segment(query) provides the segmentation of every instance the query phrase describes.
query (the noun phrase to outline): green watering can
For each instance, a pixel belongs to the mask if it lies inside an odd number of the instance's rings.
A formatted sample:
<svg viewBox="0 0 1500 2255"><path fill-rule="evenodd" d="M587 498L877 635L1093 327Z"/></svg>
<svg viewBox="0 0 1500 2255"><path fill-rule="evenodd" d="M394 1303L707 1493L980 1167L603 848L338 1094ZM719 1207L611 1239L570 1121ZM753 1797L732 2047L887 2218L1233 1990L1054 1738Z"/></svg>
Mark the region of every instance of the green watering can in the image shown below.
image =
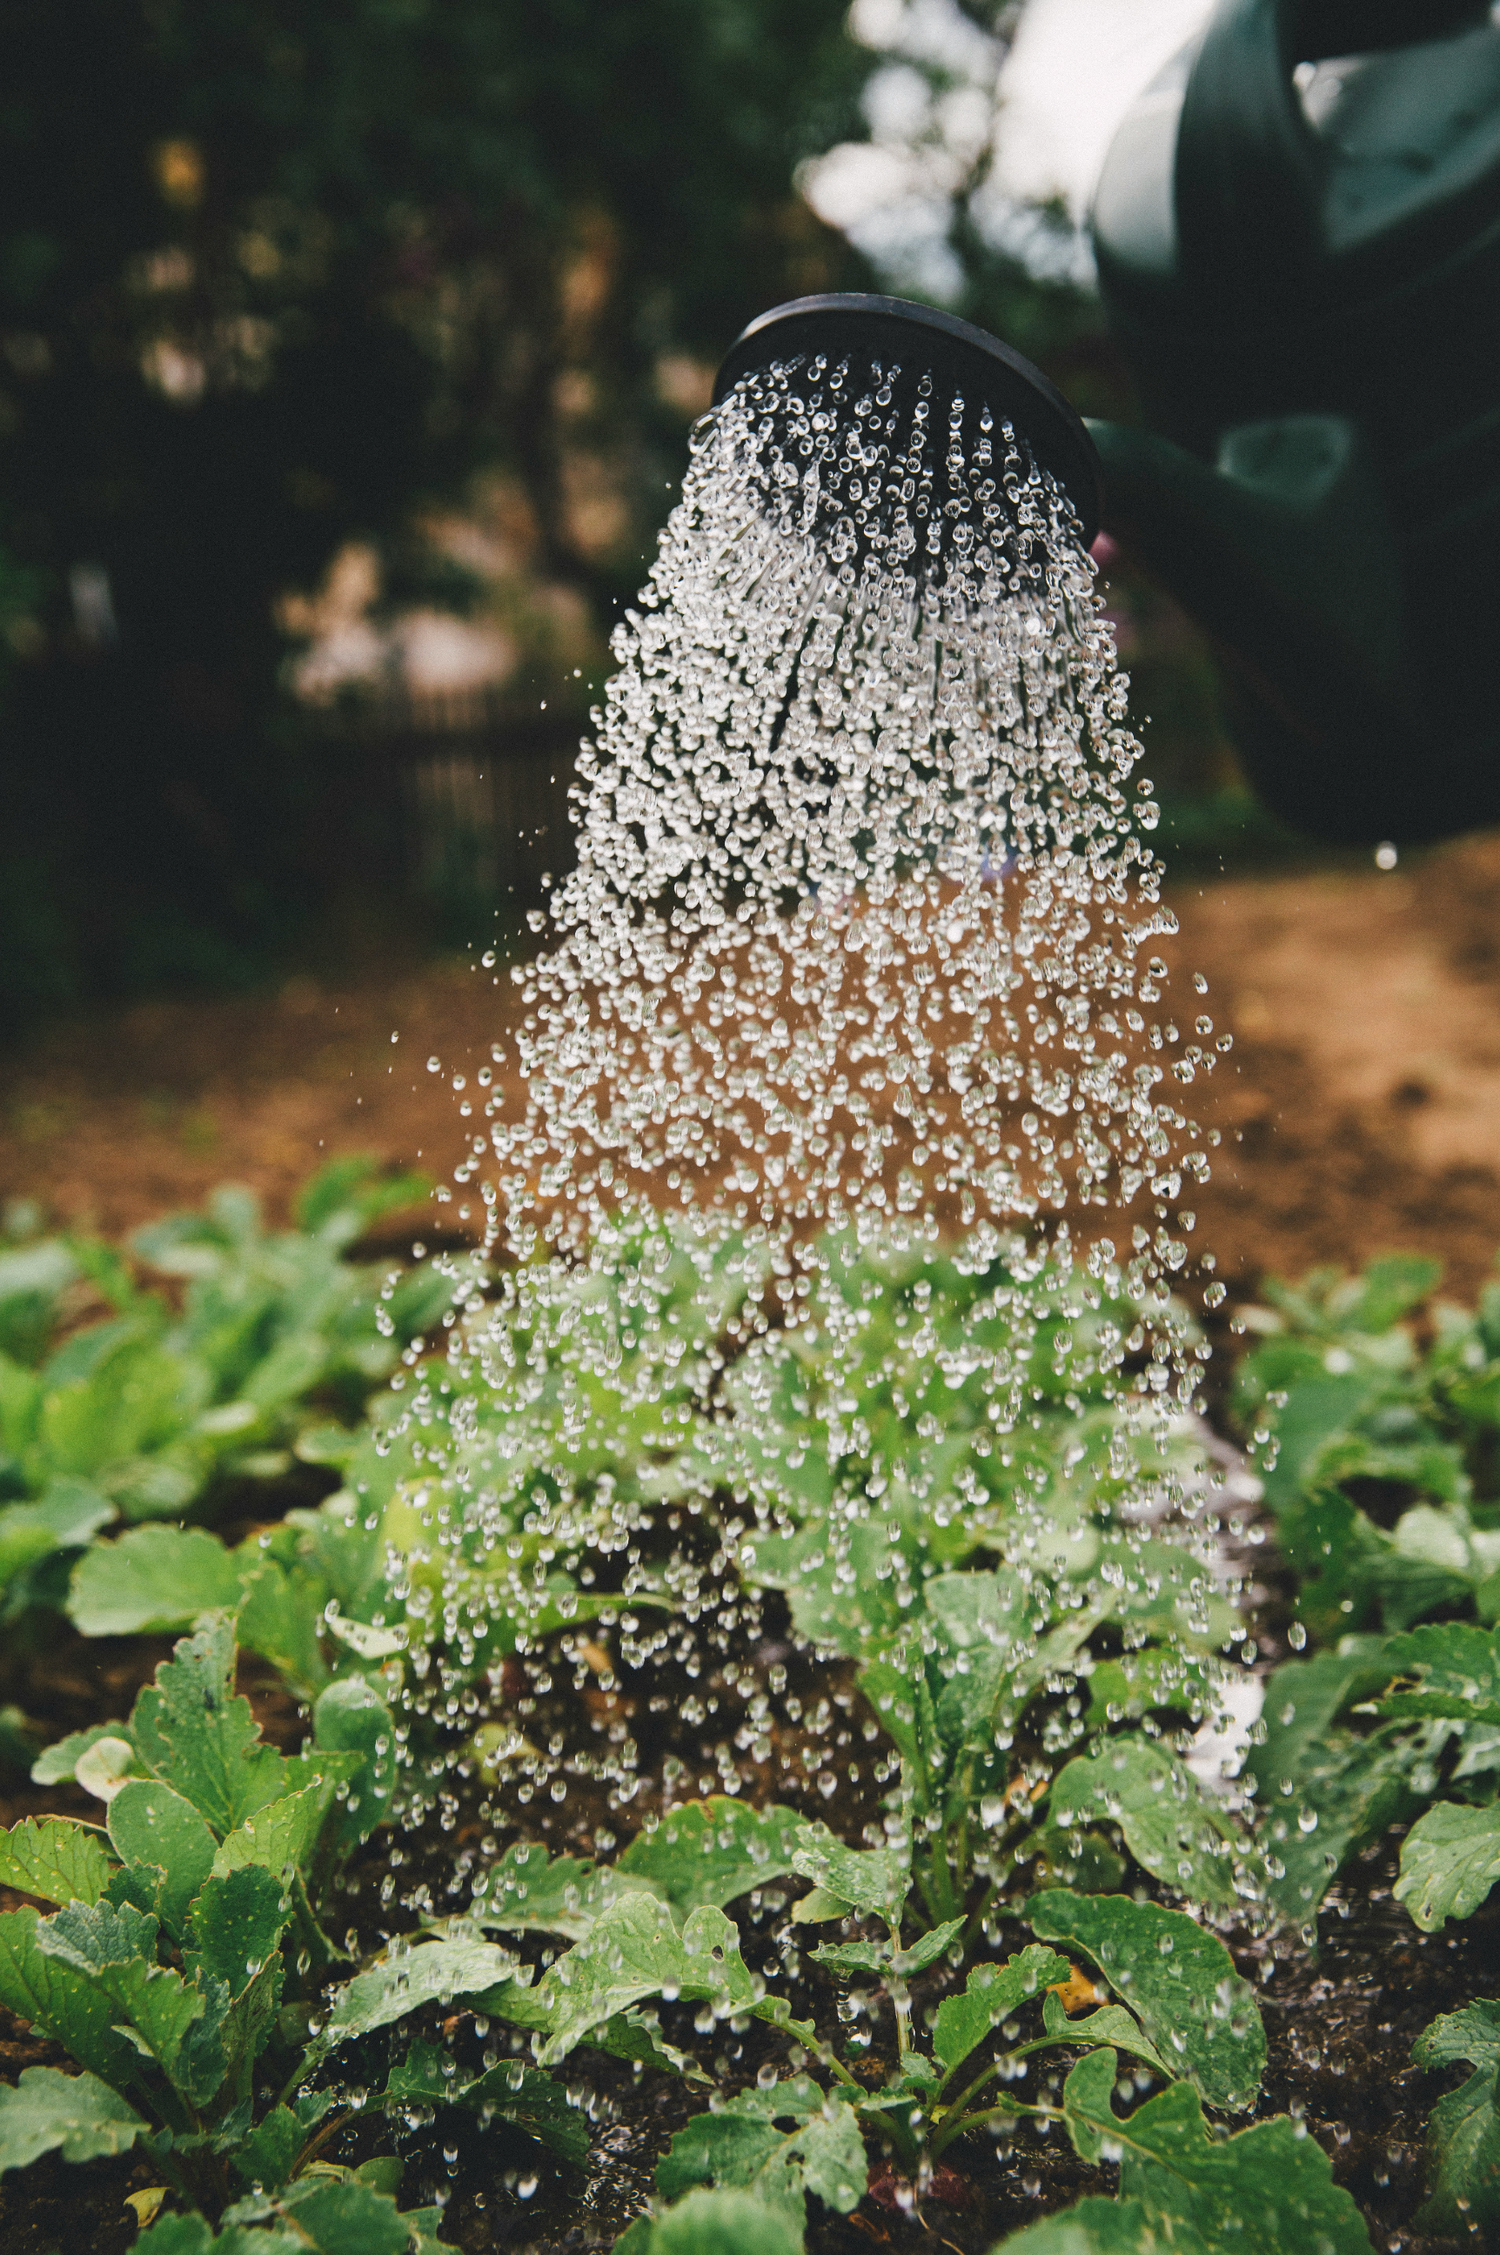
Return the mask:
<svg viewBox="0 0 1500 2255"><path fill-rule="evenodd" d="M1225 0L1200 35L1139 98L1120 128L1103 169L1092 222L1101 287L1116 338L1138 381L1149 431L1091 423L1103 467L1103 525L1209 633L1225 664L1231 730L1255 788L1286 819L1332 840L1429 838L1500 818L1500 26L1472 0Z"/></svg>

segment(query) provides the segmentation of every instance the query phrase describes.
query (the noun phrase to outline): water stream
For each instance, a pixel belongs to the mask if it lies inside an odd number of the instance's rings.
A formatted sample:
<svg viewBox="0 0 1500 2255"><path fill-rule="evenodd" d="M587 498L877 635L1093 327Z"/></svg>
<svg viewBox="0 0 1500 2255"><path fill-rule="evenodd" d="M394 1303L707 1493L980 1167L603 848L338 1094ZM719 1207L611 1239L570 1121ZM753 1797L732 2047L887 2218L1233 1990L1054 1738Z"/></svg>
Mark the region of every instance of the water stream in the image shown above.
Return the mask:
<svg viewBox="0 0 1500 2255"><path fill-rule="evenodd" d="M397 1587L417 1627L410 1704L480 1743L490 1786L484 1854L520 1831L604 1856L645 1817L708 1792L799 1798L870 1844L892 1830L889 1748L852 1702L850 1660L919 1615L926 1580L987 1556L1044 1592L1034 1634L1107 1583L1210 1645L1225 1633L1203 1483L1184 1438L1205 1353L1186 1305L1193 1186L1207 1178L1209 1141L1186 1109L1216 1046L1197 994L1171 1008L1160 944L1172 934L1123 677L1071 505L1013 429L963 397L814 359L751 376L696 431L690 470L645 591L615 636L616 671L579 764L576 865L535 919L543 951L514 971L523 1007L485 1072L463 1184L483 1198L497 1284L463 1303L445 1364L424 1364L392 1440L411 1451L410 1493L435 1530L427 1562ZM1086 1728L1063 1683L1025 1778L1042 1777ZM984 1825L1007 1822L1004 1727Z"/></svg>

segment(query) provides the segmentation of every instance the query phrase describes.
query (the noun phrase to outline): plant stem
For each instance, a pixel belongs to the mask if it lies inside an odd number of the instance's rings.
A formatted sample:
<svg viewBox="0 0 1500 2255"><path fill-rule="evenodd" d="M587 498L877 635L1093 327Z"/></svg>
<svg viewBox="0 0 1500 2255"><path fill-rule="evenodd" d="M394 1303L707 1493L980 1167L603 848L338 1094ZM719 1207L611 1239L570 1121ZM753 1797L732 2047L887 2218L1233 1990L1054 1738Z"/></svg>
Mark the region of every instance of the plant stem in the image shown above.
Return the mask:
<svg viewBox="0 0 1500 2255"><path fill-rule="evenodd" d="M1063 2110L1045 2105L1028 2105L1018 2101L1007 2100L981 2112L946 2121L943 2128L929 2144L929 2153L934 2160L957 2138L971 2130L982 2127L995 2120L1014 2119L1021 2116L1042 2117L1057 2120L1064 2119Z"/></svg>
<svg viewBox="0 0 1500 2255"><path fill-rule="evenodd" d="M910 1996L904 1985L894 1980L887 1985L894 2009L898 2049L898 2062L903 2064L910 2050Z"/></svg>
<svg viewBox="0 0 1500 2255"><path fill-rule="evenodd" d="M992 2060L970 2083L959 2096L944 2108L945 2116L960 2114L979 2091L998 2074L1000 2062Z"/></svg>
<svg viewBox="0 0 1500 2255"><path fill-rule="evenodd" d="M961 1939L966 1952L975 1934L982 1925L996 1894L1002 1878L1008 1875L1014 1859L1008 1859L1002 1871L991 1878L974 1911L970 1914Z"/></svg>
<svg viewBox="0 0 1500 2255"><path fill-rule="evenodd" d="M917 1880L930 1925L940 1924L943 1914L933 1884L937 1858L931 1856L926 1867L917 1873Z"/></svg>
<svg viewBox="0 0 1500 2255"><path fill-rule="evenodd" d="M825 2042L810 2023L795 2020L785 2011L784 2000L766 1999L768 2008L780 2003L782 2010L766 2009L758 2011L756 2016L791 2035L808 2050L843 2083L862 2090L862 2086L837 2057L830 2044Z"/></svg>
<svg viewBox="0 0 1500 2255"><path fill-rule="evenodd" d="M325 2144L353 2118L354 2110L347 2109L342 2113L332 2116L319 2125L315 2133L304 2145L293 2164L290 2174L293 2178L300 2173L321 2147Z"/></svg>
<svg viewBox="0 0 1500 2255"><path fill-rule="evenodd" d="M274 2104L279 2107L287 2103L292 2093L310 2070L307 2057L308 2046L304 2046L300 2052L292 2072L277 2094Z"/></svg>
<svg viewBox="0 0 1500 2255"><path fill-rule="evenodd" d="M890 2136L904 2162L910 2167L920 2162L922 2148L921 2143L911 2130L908 2124L899 2119L897 2113L872 2110L872 2117L881 2130Z"/></svg>
<svg viewBox="0 0 1500 2255"><path fill-rule="evenodd" d="M956 1856L949 1860L957 1899L961 1903L967 1891L970 1811L974 1778L975 1757L971 1752L965 1760L958 1786L959 1815Z"/></svg>

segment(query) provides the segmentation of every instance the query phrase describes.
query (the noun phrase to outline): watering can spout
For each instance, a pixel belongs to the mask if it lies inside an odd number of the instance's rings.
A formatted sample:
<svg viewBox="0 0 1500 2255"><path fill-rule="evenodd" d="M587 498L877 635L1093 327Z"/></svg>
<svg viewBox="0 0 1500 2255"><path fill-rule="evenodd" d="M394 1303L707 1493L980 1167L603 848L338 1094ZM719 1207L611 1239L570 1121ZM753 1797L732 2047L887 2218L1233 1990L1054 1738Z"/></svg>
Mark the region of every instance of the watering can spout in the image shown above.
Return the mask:
<svg viewBox="0 0 1500 2255"><path fill-rule="evenodd" d="M1341 808L1338 748L1353 733L1373 748L1411 744L1416 730L1404 659L1402 588L1387 510L1356 426L1344 417L1308 413L1233 428L1223 433L1214 466L1150 431L1095 420L1087 425L1100 456L1104 484L1103 529L1189 612L1213 640L1228 680L1234 728L1264 794L1293 819L1326 835L1364 837L1371 821L1368 800ZM1420 809L1385 809L1386 824L1409 836L1421 823Z"/></svg>

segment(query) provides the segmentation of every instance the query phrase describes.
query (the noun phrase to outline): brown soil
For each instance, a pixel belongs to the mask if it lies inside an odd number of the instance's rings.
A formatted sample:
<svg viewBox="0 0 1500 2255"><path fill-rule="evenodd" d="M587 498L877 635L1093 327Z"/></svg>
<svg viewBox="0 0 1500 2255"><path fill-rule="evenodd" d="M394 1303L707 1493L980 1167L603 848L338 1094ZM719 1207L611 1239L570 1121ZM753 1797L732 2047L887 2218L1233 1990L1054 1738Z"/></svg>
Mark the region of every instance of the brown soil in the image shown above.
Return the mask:
<svg viewBox="0 0 1500 2255"><path fill-rule="evenodd" d="M1183 927L1174 952L1179 975L1200 968L1210 980L1207 1006L1235 1036L1235 1049L1199 1106L1226 1134L1213 1183L1199 1200L1198 1240L1236 1290L1250 1290L1264 1273L1297 1274L1314 1263L1359 1264L1381 1249L1412 1249L1443 1259L1448 1292L1469 1300L1492 1272L1500 1234L1500 838L1491 834L1436 851L1407 868L1250 877L1179 889L1173 898Z"/></svg>
<svg viewBox="0 0 1500 2255"><path fill-rule="evenodd" d="M1178 884L1172 895L1182 931L1172 950L1178 1011L1191 1006L1190 972L1207 975L1207 1006L1236 1049L1197 1095L1200 1115L1224 1136L1213 1182L1197 1199L1197 1243L1241 1296L1269 1270L1294 1274L1317 1262L1352 1263L1397 1246L1440 1256L1453 1294L1471 1296L1491 1270L1500 1235L1500 835L1443 848L1394 872L1342 869ZM516 1009L508 973L469 960L384 972L329 985L293 978L277 996L143 1005L113 1019L59 1028L0 1067L0 1198L37 1198L59 1219L119 1232L230 1179L254 1184L276 1218L323 1157L364 1148L449 1175L468 1132L447 1078L481 1064ZM441 1219L459 1223L459 1201Z"/></svg>

